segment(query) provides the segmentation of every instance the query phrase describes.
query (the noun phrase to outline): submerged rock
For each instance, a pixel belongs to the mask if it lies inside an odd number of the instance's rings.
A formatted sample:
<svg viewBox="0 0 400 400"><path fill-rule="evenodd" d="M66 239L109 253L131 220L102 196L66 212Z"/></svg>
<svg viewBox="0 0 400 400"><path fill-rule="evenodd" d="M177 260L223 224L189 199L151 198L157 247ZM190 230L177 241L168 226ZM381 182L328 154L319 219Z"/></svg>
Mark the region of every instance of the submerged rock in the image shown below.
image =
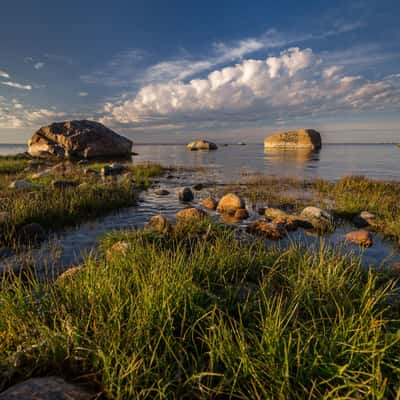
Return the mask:
<svg viewBox="0 0 400 400"><path fill-rule="evenodd" d="M87 389L75 384L68 383L61 377L50 377L32 378L20 383L16 384L0 394L0 400L80 400L91 400L97 397L95 393Z"/></svg>
<svg viewBox="0 0 400 400"><path fill-rule="evenodd" d="M296 130L276 133L272 135L268 136L264 139L264 148L282 148L289 149L306 148L314 150L320 149L322 144L321 141L321 137L320 133L315 130L311 129L299 129L301 130Z"/></svg>
<svg viewBox="0 0 400 400"><path fill-rule="evenodd" d="M218 204L217 209L218 212L223 213L233 214L237 211L236 210L245 208L245 204L244 200L237 195L233 193L229 193L227 194L221 198Z"/></svg>
<svg viewBox="0 0 400 400"><path fill-rule="evenodd" d="M194 141L188 144L187 147L188 149L192 151L203 150L216 150L219 148L218 147L215 143L207 141L208 140L200 140L198 141Z"/></svg>
<svg viewBox="0 0 400 400"><path fill-rule="evenodd" d="M193 220L194 221L199 221L206 217L208 215L203 210L194 207L188 208L179 211L175 214L179 222L185 222Z"/></svg>
<svg viewBox="0 0 400 400"><path fill-rule="evenodd" d="M265 221L260 220L252 223L246 228L247 232L255 235L262 236L268 239L273 240L278 240L282 239L286 237L287 233L283 226Z"/></svg>
<svg viewBox="0 0 400 400"><path fill-rule="evenodd" d="M193 200L194 199L194 195L191 189L187 187L186 187L182 189L181 189L178 194L178 197L181 202L189 202Z"/></svg>
<svg viewBox="0 0 400 400"><path fill-rule="evenodd" d="M208 198L203 200L202 199L201 205L206 208L211 210L215 210L217 208L218 202L213 198Z"/></svg>
<svg viewBox="0 0 400 400"><path fill-rule="evenodd" d="M203 189L204 187L205 186L201 183L198 183L194 185L193 188L194 190L199 191Z"/></svg>
<svg viewBox="0 0 400 400"><path fill-rule="evenodd" d="M13 181L9 186L10 189L20 190L24 190L29 189L33 187L33 183L29 180L15 180L17 181Z"/></svg>
<svg viewBox="0 0 400 400"><path fill-rule="evenodd" d="M290 216L287 216L283 217L278 217L273 219L273 224L283 227L286 231L295 231L299 226L295 217Z"/></svg>
<svg viewBox="0 0 400 400"><path fill-rule="evenodd" d="M171 232L172 230L172 225L162 214L151 217L150 219L146 226L146 228L158 233L166 234Z"/></svg>
<svg viewBox="0 0 400 400"><path fill-rule="evenodd" d="M83 158L108 157L119 156L130 156L132 149L132 141L119 135L110 129L98 122L85 120L67 121L58 123L54 123L48 126L41 127L38 131L34 133L28 144L28 151L31 156L46 156L51 155L66 158L70 157Z"/></svg>
<svg viewBox="0 0 400 400"><path fill-rule="evenodd" d="M367 231L363 230L358 230L360 231L355 231L347 233L345 236L346 240L352 243L357 244L363 247L371 247L373 243L373 239L371 233Z"/></svg>

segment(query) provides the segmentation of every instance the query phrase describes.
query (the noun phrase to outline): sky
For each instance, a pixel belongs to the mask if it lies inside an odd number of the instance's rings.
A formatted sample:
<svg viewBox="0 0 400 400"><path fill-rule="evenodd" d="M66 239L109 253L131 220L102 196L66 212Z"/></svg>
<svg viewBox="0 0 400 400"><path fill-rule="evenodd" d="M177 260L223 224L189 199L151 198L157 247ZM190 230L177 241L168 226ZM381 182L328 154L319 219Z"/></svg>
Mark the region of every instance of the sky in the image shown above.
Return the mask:
<svg viewBox="0 0 400 400"><path fill-rule="evenodd" d="M94 119L131 138L136 142L184 142L196 137L225 141L259 142L269 133L298 128L315 128L322 132L324 142L400 142L400 0L301 1L297 0L264 1L208 0L197 1L71 0L67 1L41 0L12 0L0 4L0 143L23 143L41 126L68 119Z"/></svg>

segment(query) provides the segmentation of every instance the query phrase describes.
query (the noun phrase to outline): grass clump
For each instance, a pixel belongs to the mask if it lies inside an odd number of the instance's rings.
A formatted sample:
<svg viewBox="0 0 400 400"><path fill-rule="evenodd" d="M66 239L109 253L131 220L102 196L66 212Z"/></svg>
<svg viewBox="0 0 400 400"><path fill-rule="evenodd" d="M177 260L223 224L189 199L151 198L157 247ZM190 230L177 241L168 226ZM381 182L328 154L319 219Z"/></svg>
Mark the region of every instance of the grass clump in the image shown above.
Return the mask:
<svg viewBox="0 0 400 400"><path fill-rule="evenodd" d="M26 168L29 166L29 160L23 157L19 156L0 156L0 174L16 174L21 172Z"/></svg>
<svg viewBox="0 0 400 400"><path fill-rule="evenodd" d="M395 398L399 391L400 366L399 323L393 319L398 305L393 282L379 278L374 271L362 271L359 260L340 256L322 244L317 251L306 250L294 244L285 251L267 247L260 241L249 243L240 239L235 231L203 224L201 234L189 240L178 234L162 236L146 231L134 231L110 235L103 243L105 256L99 260L88 258L83 267L68 279L40 285L34 277L23 280L17 277L5 279L0 288L0 384L4 386L32 375L60 374L89 381L110 398L127 399L207 399L211 398L256 399L280 399ZM110 252L114 243L122 241L128 245ZM210 233L203 239L205 230Z"/></svg>
<svg viewBox="0 0 400 400"><path fill-rule="evenodd" d="M0 245L14 247L18 245L19 228L27 224L37 223L47 230L60 228L79 223L85 219L105 214L119 208L135 205L137 201L139 191L145 189L150 186L152 177L162 174L163 170L159 165L146 164L127 168L127 175L123 179L111 177L102 180L99 176L85 176L81 167L74 165L67 174L55 173L33 180L33 187L27 190L14 190L6 188L0 191L0 196L2 200L0 204L0 213L6 215L0 223ZM65 181L77 185L61 189L56 188L50 183L57 180ZM10 177L2 175L3 184L10 182Z"/></svg>
<svg viewBox="0 0 400 400"><path fill-rule="evenodd" d="M337 213L351 218L362 211L366 210L375 214L377 218L375 229L400 242L400 182L375 180L366 178L361 176L345 177L334 183L330 183L326 181L315 181L315 189L319 196L327 197L333 200L335 210Z"/></svg>

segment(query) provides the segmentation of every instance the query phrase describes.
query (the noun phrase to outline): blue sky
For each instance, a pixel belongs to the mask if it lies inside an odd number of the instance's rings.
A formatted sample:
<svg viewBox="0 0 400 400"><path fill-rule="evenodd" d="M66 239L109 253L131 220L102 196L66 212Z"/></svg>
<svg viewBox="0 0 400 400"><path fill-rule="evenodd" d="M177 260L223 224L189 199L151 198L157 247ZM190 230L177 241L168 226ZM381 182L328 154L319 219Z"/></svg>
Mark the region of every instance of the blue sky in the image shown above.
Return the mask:
<svg viewBox="0 0 400 400"><path fill-rule="evenodd" d="M1 5L0 28L0 142L23 142L40 126L55 121L76 118L94 118L140 142L182 142L198 136L228 141L240 138L255 142L270 132L300 127L313 127L322 131L325 140L331 142L400 141L400 2L387 0L331 1L178 1L84 1L12 0Z"/></svg>

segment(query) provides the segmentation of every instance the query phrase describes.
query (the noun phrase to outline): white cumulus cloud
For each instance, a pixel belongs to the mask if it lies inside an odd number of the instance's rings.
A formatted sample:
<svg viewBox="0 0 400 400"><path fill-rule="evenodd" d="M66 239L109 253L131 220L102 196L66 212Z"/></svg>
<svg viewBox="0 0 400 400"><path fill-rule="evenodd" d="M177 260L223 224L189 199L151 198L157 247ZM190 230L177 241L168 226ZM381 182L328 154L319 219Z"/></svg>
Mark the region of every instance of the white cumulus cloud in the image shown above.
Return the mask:
<svg viewBox="0 0 400 400"><path fill-rule="evenodd" d="M136 94L123 100L105 104L103 122L135 125L144 124L160 124L160 120L169 123L202 120L212 120L222 123L228 123L236 120L255 119L259 120L303 115L352 109L379 108L383 106L399 107L400 103L399 87L391 81L386 80L371 82L360 76L346 75L343 68L335 65L327 65L310 49L289 48L278 56L264 59L246 59L236 65L214 70L205 79L193 79L188 82L172 80L168 82L145 85Z"/></svg>

